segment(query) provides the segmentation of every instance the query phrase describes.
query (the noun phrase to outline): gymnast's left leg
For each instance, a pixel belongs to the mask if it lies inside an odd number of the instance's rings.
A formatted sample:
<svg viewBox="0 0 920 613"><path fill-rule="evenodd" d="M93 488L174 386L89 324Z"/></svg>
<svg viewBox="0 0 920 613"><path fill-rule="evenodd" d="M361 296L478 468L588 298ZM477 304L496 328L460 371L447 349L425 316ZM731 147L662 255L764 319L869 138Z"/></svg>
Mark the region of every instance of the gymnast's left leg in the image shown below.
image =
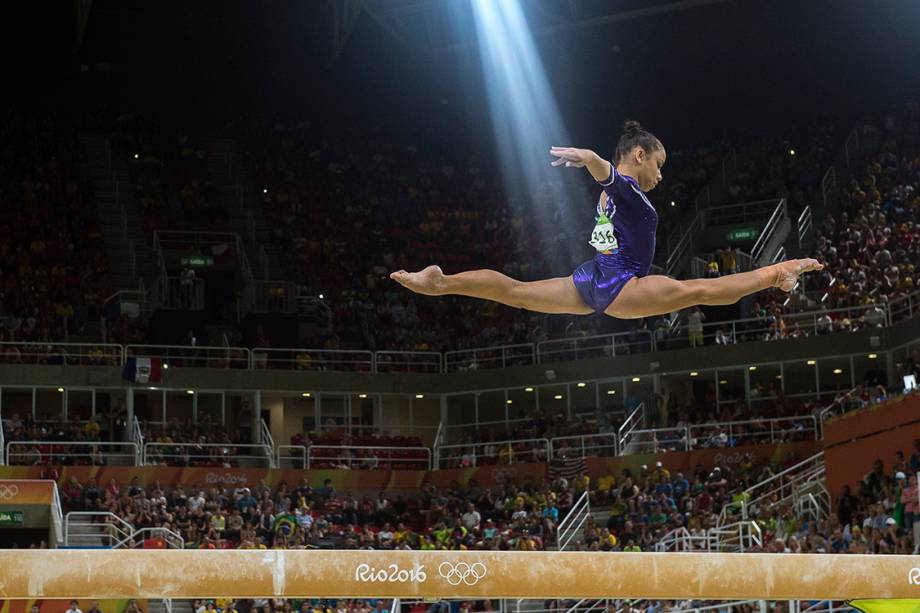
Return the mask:
<svg viewBox="0 0 920 613"><path fill-rule="evenodd" d="M608 315L622 319L633 319L666 314L696 305L723 305L734 304L744 296L775 287L787 292L792 290L801 274L823 268L822 264L812 258L786 261L747 272L726 275L718 278L683 280L677 280L657 275L631 279L623 288L612 304L604 311Z"/></svg>

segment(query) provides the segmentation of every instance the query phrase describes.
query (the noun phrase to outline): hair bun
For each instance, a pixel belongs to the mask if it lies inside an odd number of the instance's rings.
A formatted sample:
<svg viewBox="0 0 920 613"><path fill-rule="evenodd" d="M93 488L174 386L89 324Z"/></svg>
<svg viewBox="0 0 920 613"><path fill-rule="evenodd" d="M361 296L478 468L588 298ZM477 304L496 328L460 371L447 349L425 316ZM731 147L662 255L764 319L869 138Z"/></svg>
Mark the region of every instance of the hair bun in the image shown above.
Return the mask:
<svg viewBox="0 0 920 613"><path fill-rule="evenodd" d="M641 126L638 121L630 120L626 120L624 124L624 133L628 135L636 134L642 130Z"/></svg>

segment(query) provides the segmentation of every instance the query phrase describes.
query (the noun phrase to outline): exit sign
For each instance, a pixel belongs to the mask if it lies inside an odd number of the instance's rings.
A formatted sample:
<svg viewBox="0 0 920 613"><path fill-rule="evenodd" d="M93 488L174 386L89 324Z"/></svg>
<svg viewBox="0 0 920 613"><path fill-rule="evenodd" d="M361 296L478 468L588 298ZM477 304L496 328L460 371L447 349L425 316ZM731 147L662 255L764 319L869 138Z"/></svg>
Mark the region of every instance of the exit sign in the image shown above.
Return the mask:
<svg viewBox="0 0 920 613"><path fill-rule="evenodd" d="M24 516L23 512L19 511L0 511L0 526L18 526L23 524Z"/></svg>
<svg viewBox="0 0 920 613"><path fill-rule="evenodd" d="M196 267L212 267L214 264L214 258L210 256L182 256L181 261L181 266Z"/></svg>
<svg viewBox="0 0 920 613"><path fill-rule="evenodd" d="M727 234L727 241L736 241L755 240L759 234L759 231L755 228L737 228L729 231Z"/></svg>

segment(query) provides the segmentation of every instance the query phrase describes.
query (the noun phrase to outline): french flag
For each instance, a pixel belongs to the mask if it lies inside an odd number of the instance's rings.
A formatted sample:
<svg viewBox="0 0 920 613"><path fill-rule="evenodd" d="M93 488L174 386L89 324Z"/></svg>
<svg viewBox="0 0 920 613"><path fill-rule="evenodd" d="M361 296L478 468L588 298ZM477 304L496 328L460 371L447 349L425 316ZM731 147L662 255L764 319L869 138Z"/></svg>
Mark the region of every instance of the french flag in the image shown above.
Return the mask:
<svg viewBox="0 0 920 613"><path fill-rule="evenodd" d="M123 371L123 377L125 380L137 383L161 382L162 364L162 358L129 357L126 361Z"/></svg>

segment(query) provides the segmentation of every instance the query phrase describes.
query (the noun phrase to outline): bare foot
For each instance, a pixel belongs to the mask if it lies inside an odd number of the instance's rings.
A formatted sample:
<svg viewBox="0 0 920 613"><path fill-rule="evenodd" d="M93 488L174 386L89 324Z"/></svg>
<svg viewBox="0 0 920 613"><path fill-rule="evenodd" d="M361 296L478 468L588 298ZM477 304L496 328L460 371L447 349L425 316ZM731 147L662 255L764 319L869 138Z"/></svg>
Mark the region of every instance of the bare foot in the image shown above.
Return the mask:
<svg viewBox="0 0 920 613"><path fill-rule="evenodd" d="M418 272L412 273L402 270L391 273L390 278L396 281L405 287L416 293L432 296L442 295L444 293L443 286L443 281L445 276L439 266L435 265L431 265Z"/></svg>
<svg viewBox="0 0 920 613"><path fill-rule="evenodd" d="M776 287L785 292L790 292L798 282L798 277L804 273L823 269L824 265L814 259L809 258L805 259L789 260L772 265L766 268L769 273L768 280L771 287Z"/></svg>

